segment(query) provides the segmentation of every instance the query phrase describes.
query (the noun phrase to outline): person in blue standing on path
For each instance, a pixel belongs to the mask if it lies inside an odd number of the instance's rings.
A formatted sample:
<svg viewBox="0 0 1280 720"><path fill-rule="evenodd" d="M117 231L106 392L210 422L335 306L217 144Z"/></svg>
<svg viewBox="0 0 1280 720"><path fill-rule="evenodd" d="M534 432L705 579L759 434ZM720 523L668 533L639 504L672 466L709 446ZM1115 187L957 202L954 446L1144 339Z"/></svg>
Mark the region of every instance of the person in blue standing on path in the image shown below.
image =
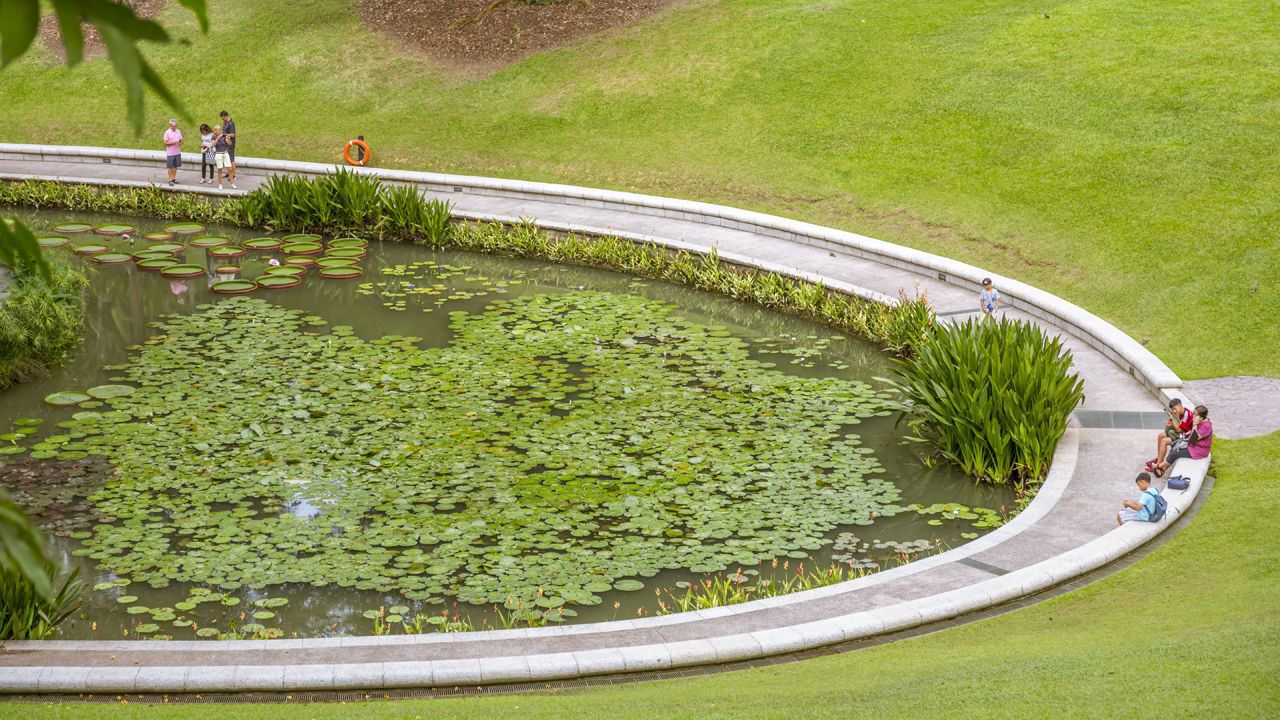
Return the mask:
<svg viewBox="0 0 1280 720"><path fill-rule="evenodd" d="M985 318L992 317L999 310L1000 300L1000 296L998 292L994 287L990 278L984 278L982 282L983 289L979 296L980 308Z"/></svg>
<svg viewBox="0 0 1280 720"><path fill-rule="evenodd" d="M229 175L229 181L232 188L236 188L235 182L236 172L236 127L234 122L230 117L228 112L224 110L220 113L220 117L223 123L222 129L229 145L229 149L228 153L230 164L228 171Z"/></svg>

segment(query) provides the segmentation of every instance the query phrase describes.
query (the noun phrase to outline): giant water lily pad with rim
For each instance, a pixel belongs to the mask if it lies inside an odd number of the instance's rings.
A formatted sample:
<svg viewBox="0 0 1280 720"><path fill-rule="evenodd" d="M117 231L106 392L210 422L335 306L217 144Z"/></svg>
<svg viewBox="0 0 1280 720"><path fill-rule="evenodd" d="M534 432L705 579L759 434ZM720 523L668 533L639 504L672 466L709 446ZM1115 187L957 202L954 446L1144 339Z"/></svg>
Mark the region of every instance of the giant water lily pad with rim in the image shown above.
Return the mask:
<svg viewBox="0 0 1280 720"><path fill-rule="evenodd" d="M155 271L159 271L167 267L178 265L180 261L173 257L160 257L141 260L137 261L136 265L140 270Z"/></svg>
<svg viewBox="0 0 1280 720"><path fill-rule="evenodd" d="M272 275L301 277L307 275L307 268L301 265L289 264L269 267L265 270L265 275Z"/></svg>
<svg viewBox="0 0 1280 720"><path fill-rule="evenodd" d="M255 281L259 287L266 289L285 289L295 287L302 283L301 277L277 274L269 274L256 278Z"/></svg>
<svg viewBox="0 0 1280 720"><path fill-rule="evenodd" d="M251 250L266 251L278 249L284 244L281 239L268 237L256 238L244 242L244 248Z"/></svg>
<svg viewBox="0 0 1280 720"><path fill-rule="evenodd" d="M98 399L111 399L128 396L134 394L137 389L131 386L121 385L104 385L91 388L86 392L92 397Z"/></svg>
<svg viewBox="0 0 1280 720"><path fill-rule="evenodd" d="M315 264L320 268L345 267L359 265L359 258L326 257L317 260Z"/></svg>
<svg viewBox="0 0 1280 720"><path fill-rule="evenodd" d="M164 230L169 233L186 235L199 233L205 230L205 226L201 224L193 222L181 222L165 226Z"/></svg>
<svg viewBox="0 0 1280 720"><path fill-rule="evenodd" d="M113 264L127 262L135 258L130 254L126 253L108 251L89 255L89 257L93 262L103 264Z"/></svg>
<svg viewBox="0 0 1280 720"><path fill-rule="evenodd" d="M215 273L222 275L236 274L241 271L241 267L237 265L228 264L226 265L220 265L215 268Z"/></svg>
<svg viewBox="0 0 1280 720"><path fill-rule="evenodd" d="M290 255L285 258L285 263L295 265L307 267L313 266L316 264L317 258L305 255Z"/></svg>
<svg viewBox="0 0 1280 720"><path fill-rule="evenodd" d="M210 256L220 259L230 259L242 257L246 254L246 250L242 247L236 246L224 246L211 249L207 252Z"/></svg>
<svg viewBox="0 0 1280 720"><path fill-rule="evenodd" d="M144 235L144 239L150 242L164 242L173 240L175 234L167 232L152 232Z"/></svg>
<svg viewBox="0 0 1280 720"><path fill-rule="evenodd" d="M179 278L187 278L200 276L205 274L205 269L202 265L188 264L177 264L165 267L161 269L161 274L166 277Z"/></svg>
<svg viewBox="0 0 1280 720"><path fill-rule="evenodd" d="M334 239L328 243L330 248L367 248L369 243L364 239L352 237Z"/></svg>
<svg viewBox="0 0 1280 720"><path fill-rule="evenodd" d="M180 242L172 241L162 241L164 242L148 243L145 250L165 251L175 253L185 249L186 245Z"/></svg>
<svg viewBox="0 0 1280 720"><path fill-rule="evenodd" d="M319 270L319 275L324 278L329 279L349 279L361 277L364 271L361 268L354 266L348 266L344 267L333 267L323 268Z"/></svg>
<svg viewBox="0 0 1280 720"><path fill-rule="evenodd" d="M282 252L288 253L292 255L310 255L319 254L323 251L322 244L315 242L294 242L283 244L280 248Z"/></svg>
<svg viewBox="0 0 1280 720"><path fill-rule="evenodd" d="M190 239L189 243L192 247L209 248L214 248L224 246L231 244L231 239L223 236L201 236Z"/></svg>
<svg viewBox="0 0 1280 720"><path fill-rule="evenodd" d="M82 255L89 255L106 252L110 249L108 246L96 243L87 243L79 245L74 245L72 248L75 253Z"/></svg>
<svg viewBox="0 0 1280 720"><path fill-rule="evenodd" d="M362 258L366 256L367 251L362 248L336 248L325 251L326 256L330 257L353 258Z"/></svg>
<svg viewBox="0 0 1280 720"><path fill-rule="evenodd" d="M210 288L213 292L221 294L243 294L251 292L258 288L257 283L251 280L227 280L213 283Z"/></svg>
<svg viewBox="0 0 1280 720"><path fill-rule="evenodd" d="M175 258L174 251L162 250L144 250L133 253L132 257L137 261L161 258Z"/></svg>
<svg viewBox="0 0 1280 720"><path fill-rule="evenodd" d="M124 223L108 223L95 227L93 231L96 234L107 236L116 236L124 234L131 234L137 231L137 227Z"/></svg>
<svg viewBox="0 0 1280 720"><path fill-rule="evenodd" d="M83 233L88 232L93 229L93 225L89 223L77 222L63 222L54 225L54 230L61 233Z"/></svg>
<svg viewBox="0 0 1280 720"><path fill-rule="evenodd" d="M69 238L61 236L37 236L37 241L42 248L51 248L60 247L69 244Z"/></svg>

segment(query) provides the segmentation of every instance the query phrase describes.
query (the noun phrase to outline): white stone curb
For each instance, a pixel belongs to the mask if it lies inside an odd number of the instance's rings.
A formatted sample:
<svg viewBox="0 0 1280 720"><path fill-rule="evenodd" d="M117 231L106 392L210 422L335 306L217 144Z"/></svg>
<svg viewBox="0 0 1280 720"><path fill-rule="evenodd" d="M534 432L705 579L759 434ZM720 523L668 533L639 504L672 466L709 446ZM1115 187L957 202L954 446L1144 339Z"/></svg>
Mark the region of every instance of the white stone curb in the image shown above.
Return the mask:
<svg viewBox="0 0 1280 720"><path fill-rule="evenodd" d="M774 216L718 205L645 195L547 183L373 168L346 168L358 174L376 176L393 183L414 184L428 191L466 193L596 207L666 217L741 230L833 250L919 273L976 291L983 277L993 277L1007 303L1084 340L1132 374L1158 397L1162 388L1181 388L1182 380L1146 348L1110 324L1074 304L1019 281L990 274L968 264L848 232ZM107 148L0 143L0 160L17 160L163 167L164 152ZM333 174L341 166L243 157L237 160L238 171L247 174L293 173L315 175ZM183 162L200 162L198 153L183 153Z"/></svg>
<svg viewBox="0 0 1280 720"><path fill-rule="evenodd" d="M1078 548L1031 566L951 592L814 622L689 641L511 657L379 663L112 668L72 667L5 667L0 674L0 693L197 692L421 687L528 682L738 661L844 642L957 616L1047 588L1111 562L1152 539L1190 507L1199 491L1210 461L1179 460L1173 471L1193 479L1186 493L1164 492L1169 501L1168 517L1160 523L1129 523ZM1076 470L1080 430L1068 428L1057 448L1048 478L1031 504L1012 521L981 538L944 553L838 585L711 610L596 624L452 634L255 641L168 642L163 651L199 650L203 653L413 644L474 643L515 638L541 638L612 633L734 616L749 620L751 614L852 592L967 558L1013 538L1047 515L1063 494ZM698 203L565 186L418 173L356 169L388 179L492 195L581 198L607 203L649 203L622 207L679 210L699 222L715 217L758 233L766 219L771 229L792 228L790 239L803 242L823 236L837 240L858 239L877 252L855 254L884 263L883 257L909 258L912 264L887 263L919 271L924 261L941 263L959 279L980 274L976 268L859 236L764 215ZM1126 343L1134 345L1153 361L1134 371L1158 392L1177 390L1182 382L1149 353L1113 327L1069 303L1023 285L1023 296L1055 311L1047 320L1085 337L1078 323L1062 323L1068 315L1093 328L1097 339L1121 345L1108 355L1126 357ZM161 152L0 144L0 158L88 162L107 158L130 164L162 164ZM731 254L719 255L731 263L777 272L878 302L893 302L889 297L849 284ZM90 641L26 641L2 643L6 650L61 651L139 649L138 642ZM590 235L607 235L702 254L711 249L678 241L558 223L536 223L544 229ZM240 168L320 174L334 171L332 166L242 158ZM460 219L518 224L520 219L457 212ZM124 185L77 178L96 184ZM1001 279L1002 290L1015 284ZM846 250L863 246L839 244ZM804 238L793 229L806 229Z"/></svg>

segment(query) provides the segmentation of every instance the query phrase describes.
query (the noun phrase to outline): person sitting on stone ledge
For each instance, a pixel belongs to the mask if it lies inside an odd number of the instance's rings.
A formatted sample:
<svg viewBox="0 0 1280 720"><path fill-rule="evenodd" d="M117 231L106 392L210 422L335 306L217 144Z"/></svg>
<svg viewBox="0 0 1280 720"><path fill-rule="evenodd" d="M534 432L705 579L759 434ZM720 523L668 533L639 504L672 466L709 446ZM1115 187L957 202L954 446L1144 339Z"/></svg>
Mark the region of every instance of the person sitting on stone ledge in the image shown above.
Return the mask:
<svg viewBox="0 0 1280 720"><path fill-rule="evenodd" d="M1153 471L1156 477L1162 477L1165 471L1178 459L1185 458L1197 460L1209 457L1211 450L1213 435L1213 427L1208 418L1208 408L1202 404L1195 407L1195 416L1193 420L1193 426L1187 438L1186 444L1174 443L1161 463L1155 467Z"/></svg>
<svg viewBox="0 0 1280 720"><path fill-rule="evenodd" d="M1158 513L1159 493L1151 484L1151 476L1146 472L1142 472L1137 477L1135 481L1141 492L1139 501L1123 500L1124 507L1117 515L1118 524L1122 526L1127 522L1136 520L1144 522L1152 522Z"/></svg>
<svg viewBox="0 0 1280 720"><path fill-rule="evenodd" d="M1190 409L1183 406L1181 399L1173 398L1170 402L1164 429L1158 437L1158 452L1154 459L1148 462L1145 469L1149 472L1154 471L1166 455L1170 445L1184 437L1193 427L1193 414Z"/></svg>

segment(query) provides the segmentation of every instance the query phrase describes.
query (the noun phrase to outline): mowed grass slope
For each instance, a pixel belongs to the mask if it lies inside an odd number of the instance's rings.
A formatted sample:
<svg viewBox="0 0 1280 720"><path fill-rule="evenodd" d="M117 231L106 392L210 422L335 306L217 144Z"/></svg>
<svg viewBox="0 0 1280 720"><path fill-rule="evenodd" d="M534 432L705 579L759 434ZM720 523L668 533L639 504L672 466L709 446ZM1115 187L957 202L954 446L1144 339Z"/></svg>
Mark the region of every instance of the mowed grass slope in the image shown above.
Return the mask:
<svg viewBox="0 0 1280 720"><path fill-rule="evenodd" d="M1280 509L1274 487L1280 472L1280 433L1259 439L1217 442L1219 473L1211 499L1186 529L1133 567L1068 595L990 620L916 639L807 662L687 680L656 682L572 692L422 701L260 705L53 705L14 703L0 706L0 717L81 717L91 712L102 720L180 718L301 720L360 716L368 720L433 718L571 718L575 720L646 720L650 718L832 718L1110 718L1269 718L1280 716L1280 592L1280 533L1274 521Z"/></svg>
<svg viewBox="0 0 1280 720"><path fill-rule="evenodd" d="M153 47L147 55L201 121L229 108L238 122L244 155L338 162L343 142L361 133L372 143L378 165L574 183L721 202L831 225L968 261L1067 297L1140 339L1185 378L1280 372L1280 80L1280 6L1266 0L1196 3L1106 0L1064 3L894 0L692 0L633 26L526 60L489 77L461 78L364 30L352 0L220 0L211 6L212 35L202 38L188 12L172 6L160 18L191 46ZM138 141L125 126L120 86L103 60L69 71L35 54L0 74L0 140L155 147L170 111L151 101L152 135Z"/></svg>

